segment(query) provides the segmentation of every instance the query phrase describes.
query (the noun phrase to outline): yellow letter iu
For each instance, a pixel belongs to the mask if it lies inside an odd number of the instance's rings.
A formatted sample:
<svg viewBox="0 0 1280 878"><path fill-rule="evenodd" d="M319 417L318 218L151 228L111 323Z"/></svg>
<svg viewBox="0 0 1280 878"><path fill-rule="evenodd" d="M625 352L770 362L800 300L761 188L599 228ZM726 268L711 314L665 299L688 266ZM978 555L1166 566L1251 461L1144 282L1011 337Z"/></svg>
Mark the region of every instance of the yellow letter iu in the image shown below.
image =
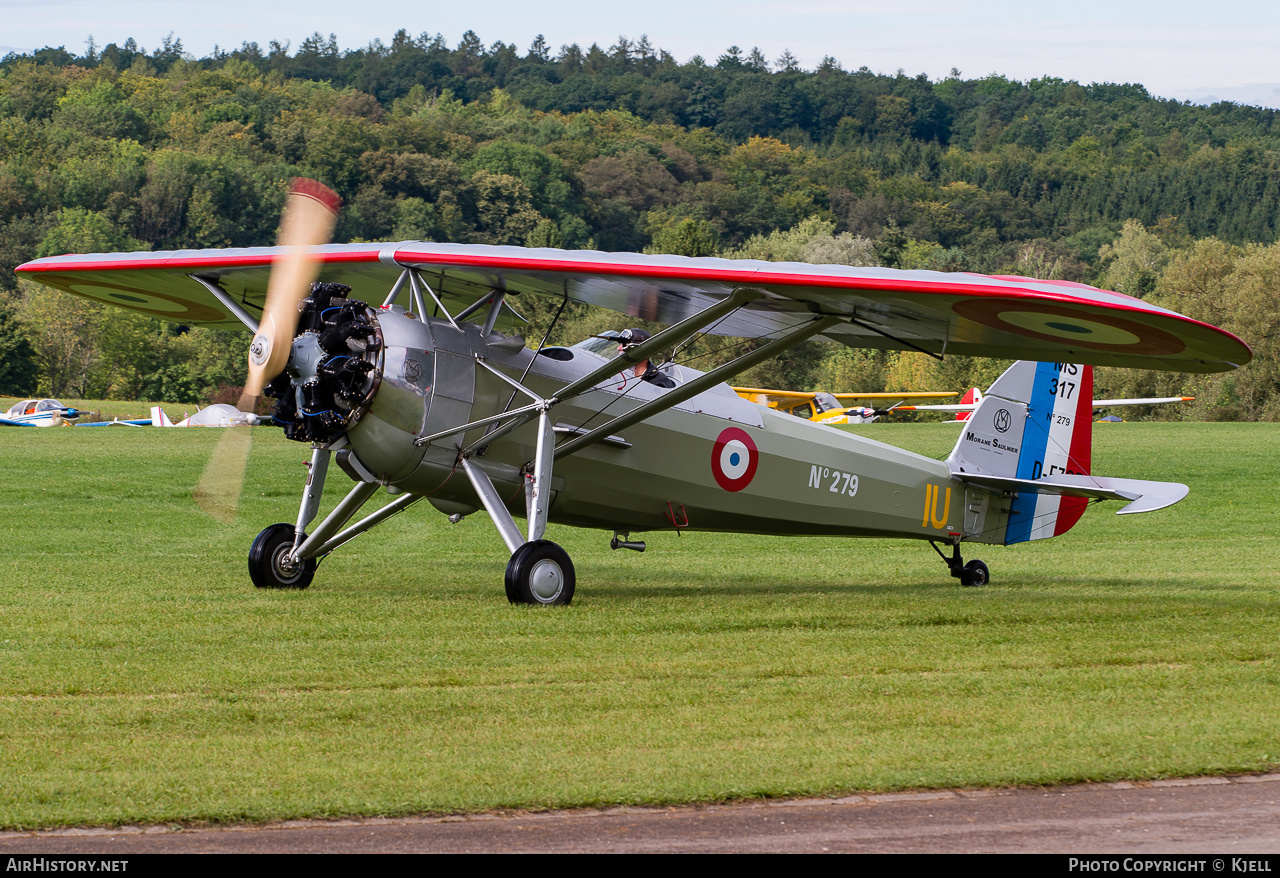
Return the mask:
<svg viewBox="0 0 1280 878"><path fill-rule="evenodd" d="M951 496L951 486L946 487L944 497L942 488L927 483L924 513L922 519L922 526L931 526L935 529L944 529L947 525ZM938 499L943 499L943 510L940 518L937 512Z"/></svg>

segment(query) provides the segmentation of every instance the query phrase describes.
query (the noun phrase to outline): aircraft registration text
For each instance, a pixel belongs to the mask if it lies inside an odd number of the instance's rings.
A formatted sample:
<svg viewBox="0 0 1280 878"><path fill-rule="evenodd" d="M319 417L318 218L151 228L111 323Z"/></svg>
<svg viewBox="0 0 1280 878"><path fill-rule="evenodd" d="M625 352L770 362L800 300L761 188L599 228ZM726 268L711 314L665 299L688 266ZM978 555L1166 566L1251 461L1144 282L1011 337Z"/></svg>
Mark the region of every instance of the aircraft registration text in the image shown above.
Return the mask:
<svg viewBox="0 0 1280 878"><path fill-rule="evenodd" d="M812 464L808 487L821 490L851 497L856 496L859 484L859 480L856 474L847 473Z"/></svg>

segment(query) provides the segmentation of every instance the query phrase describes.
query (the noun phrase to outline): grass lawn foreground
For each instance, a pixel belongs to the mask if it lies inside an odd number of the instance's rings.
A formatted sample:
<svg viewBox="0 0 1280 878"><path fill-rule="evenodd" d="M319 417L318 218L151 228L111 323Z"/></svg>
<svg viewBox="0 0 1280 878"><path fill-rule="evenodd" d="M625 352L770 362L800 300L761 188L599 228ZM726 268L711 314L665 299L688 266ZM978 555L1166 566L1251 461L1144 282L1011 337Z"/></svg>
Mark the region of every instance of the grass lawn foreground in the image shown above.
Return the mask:
<svg viewBox="0 0 1280 878"><path fill-rule="evenodd" d="M644 554L609 551L607 533L550 528L576 561L579 594L568 609L511 608L501 587L506 552L484 513L453 526L423 503L333 554L306 592L259 592L248 582L248 544L266 524L294 518L308 449L256 427L246 493L235 525L220 525L197 510L190 495L220 431L129 428L4 430L5 487L0 504L5 569L0 584L0 827L243 820L705 801L928 787L1013 785L1258 771L1280 765L1280 582L1273 565L1280 526L1280 424L1127 424L1096 426L1094 470L1105 475L1185 481L1192 495L1168 511L1117 518L1115 502L1097 506L1065 537L1030 545L975 550L992 568L991 586L962 589L925 543L656 533ZM876 424L859 432L940 457L956 439L948 426Z"/></svg>

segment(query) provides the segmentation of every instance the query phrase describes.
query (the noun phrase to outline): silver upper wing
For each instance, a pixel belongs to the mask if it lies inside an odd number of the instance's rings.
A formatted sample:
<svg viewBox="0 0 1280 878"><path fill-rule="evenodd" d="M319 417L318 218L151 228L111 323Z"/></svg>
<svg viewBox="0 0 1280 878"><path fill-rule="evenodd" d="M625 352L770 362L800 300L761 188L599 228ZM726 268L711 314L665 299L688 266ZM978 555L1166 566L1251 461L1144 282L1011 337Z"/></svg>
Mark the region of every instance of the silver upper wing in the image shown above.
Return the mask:
<svg viewBox="0 0 1280 878"><path fill-rule="evenodd" d="M749 338L769 338L822 314L844 318L821 336L849 346L1042 361L1061 361L1193 372L1222 372L1247 363L1252 355L1246 344L1228 332L1125 295L1074 283L956 273L511 247L404 242L399 243L329 245L318 249L322 279L350 284L356 296L377 306L404 270L412 267L454 313L495 288L505 290L517 311L522 296L564 297L669 326L743 288L763 295L715 324L712 333ZM242 325L192 274L214 282L253 315L260 312L276 247L74 255L38 259L17 268L21 275L79 295L173 321L229 327Z"/></svg>

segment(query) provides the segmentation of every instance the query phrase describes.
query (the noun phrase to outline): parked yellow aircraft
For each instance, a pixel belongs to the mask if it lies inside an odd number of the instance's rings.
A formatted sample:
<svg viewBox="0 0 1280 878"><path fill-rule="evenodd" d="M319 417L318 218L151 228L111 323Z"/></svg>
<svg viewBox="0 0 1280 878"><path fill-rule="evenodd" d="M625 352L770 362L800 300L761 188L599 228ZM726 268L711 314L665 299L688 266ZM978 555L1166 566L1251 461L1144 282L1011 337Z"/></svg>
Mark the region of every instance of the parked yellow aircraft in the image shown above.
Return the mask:
<svg viewBox="0 0 1280 878"><path fill-rule="evenodd" d="M731 388L745 399L804 419L826 424L857 424L870 423L882 414L909 399L954 397L957 393L947 392L858 393L797 392L744 387ZM849 406L847 400L873 400L882 405L875 408L867 406Z"/></svg>

